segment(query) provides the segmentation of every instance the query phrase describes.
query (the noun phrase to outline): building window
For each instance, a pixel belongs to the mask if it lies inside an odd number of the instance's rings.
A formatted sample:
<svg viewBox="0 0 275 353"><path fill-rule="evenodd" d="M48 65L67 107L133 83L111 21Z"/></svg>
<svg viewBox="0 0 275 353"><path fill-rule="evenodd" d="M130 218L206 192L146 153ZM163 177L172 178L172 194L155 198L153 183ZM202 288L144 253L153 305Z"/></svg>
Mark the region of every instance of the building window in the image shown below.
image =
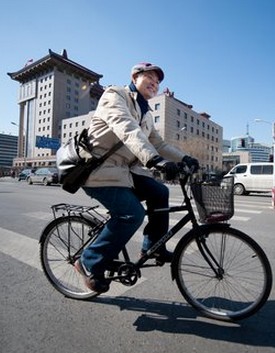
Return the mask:
<svg viewBox="0 0 275 353"><path fill-rule="evenodd" d="M180 109L177 109L177 115L180 116Z"/></svg>
<svg viewBox="0 0 275 353"><path fill-rule="evenodd" d="M185 120L187 120L187 113L185 111L184 116Z"/></svg>
<svg viewBox="0 0 275 353"><path fill-rule="evenodd" d="M156 122L154 123L159 123L160 121L160 116L155 116L154 120Z"/></svg>
<svg viewBox="0 0 275 353"><path fill-rule="evenodd" d="M191 116L191 122L194 122L194 118L195 117Z"/></svg>
<svg viewBox="0 0 275 353"><path fill-rule="evenodd" d="M160 108L160 103L156 103L155 106L155 110L159 110Z"/></svg>

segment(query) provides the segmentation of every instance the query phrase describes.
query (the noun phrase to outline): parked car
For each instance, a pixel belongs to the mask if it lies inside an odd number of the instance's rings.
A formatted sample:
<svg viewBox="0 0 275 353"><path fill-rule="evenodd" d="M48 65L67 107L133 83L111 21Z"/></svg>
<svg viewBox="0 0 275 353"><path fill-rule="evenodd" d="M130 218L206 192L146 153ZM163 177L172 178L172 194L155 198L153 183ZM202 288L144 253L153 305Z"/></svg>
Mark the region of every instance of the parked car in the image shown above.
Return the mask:
<svg viewBox="0 0 275 353"><path fill-rule="evenodd" d="M52 167L48 168L38 168L35 172L30 174L27 178L27 180L28 184L39 183L41 183L45 185L56 184L59 182L58 177L58 172L57 168L53 168Z"/></svg>
<svg viewBox="0 0 275 353"><path fill-rule="evenodd" d="M251 192L263 193L271 192L273 184L274 164L267 162L256 162L252 163L245 163L239 164L232 168L225 176L234 176L234 193L237 195L247 195Z"/></svg>
<svg viewBox="0 0 275 353"><path fill-rule="evenodd" d="M18 181L24 180L28 179L27 178L33 170L31 169L25 169L21 171L18 176Z"/></svg>

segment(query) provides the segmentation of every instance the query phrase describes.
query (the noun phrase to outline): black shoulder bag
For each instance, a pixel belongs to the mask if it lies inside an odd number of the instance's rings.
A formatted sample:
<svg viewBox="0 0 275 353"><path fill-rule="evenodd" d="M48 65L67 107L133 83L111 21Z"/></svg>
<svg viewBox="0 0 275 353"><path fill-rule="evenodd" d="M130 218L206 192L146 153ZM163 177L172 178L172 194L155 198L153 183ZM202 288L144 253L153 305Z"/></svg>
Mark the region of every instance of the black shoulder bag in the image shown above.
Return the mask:
<svg viewBox="0 0 275 353"><path fill-rule="evenodd" d="M116 144L107 152L99 158L92 156L92 150L93 146L90 145L88 141L88 133L87 129L84 129L79 136L76 136L68 141L65 145L60 147L56 154L57 160L57 166L59 173L59 180L62 185L62 188L66 191L73 194L83 185L84 185L91 172L96 169L109 157L123 145L123 141L120 141ZM84 150L89 157L90 158L84 158L80 156L80 149Z"/></svg>

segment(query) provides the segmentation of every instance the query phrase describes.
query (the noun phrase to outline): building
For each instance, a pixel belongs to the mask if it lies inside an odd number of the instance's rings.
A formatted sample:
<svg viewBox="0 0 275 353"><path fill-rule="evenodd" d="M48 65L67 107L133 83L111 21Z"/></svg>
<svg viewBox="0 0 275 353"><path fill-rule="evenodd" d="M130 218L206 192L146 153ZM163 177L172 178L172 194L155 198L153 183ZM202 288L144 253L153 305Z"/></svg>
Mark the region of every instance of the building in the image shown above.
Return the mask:
<svg viewBox="0 0 275 353"><path fill-rule="evenodd" d="M19 126L18 157L13 164L21 167L25 161L28 166L36 167L55 163L56 148L52 145L42 146L36 142L46 139L54 141L58 139L61 144L89 125L90 115L95 109L104 90L99 81L102 76L76 63L69 59L65 49L61 55L49 50L49 54L38 61L32 62L17 72L7 74L13 79L20 83L19 96L18 102L20 119ZM161 136L168 142L176 145L183 150L197 158L202 166L209 171L219 171L222 167L222 142L223 130L221 126L212 121L207 113L198 113L194 111L192 105L187 104L175 98L173 93L166 89L163 93L151 99L149 103L152 108L155 125Z"/></svg>
<svg viewBox="0 0 275 353"><path fill-rule="evenodd" d="M92 71L84 67L69 59L65 49L61 55L49 50L49 54L39 60L32 62L16 72L8 73L9 76L20 83L18 103L19 105L19 124L18 159L14 160L14 165L23 165L23 159L27 160L28 165L38 166L52 163L56 150L54 149L37 147L37 137L42 137L50 139L61 139L61 127L62 121L76 116L83 115L96 108L99 99L103 92L103 88L98 82L103 76Z"/></svg>
<svg viewBox="0 0 275 353"><path fill-rule="evenodd" d="M262 162L268 162L272 160L272 147L265 144L256 143L253 137L249 136L249 134L245 134L247 135L232 138L230 142L230 148L227 150L224 149L223 158L223 171L227 172L233 167L237 164L241 163ZM224 145L225 147L225 140Z"/></svg>
<svg viewBox="0 0 275 353"><path fill-rule="evenodd" d="M9 174L11 169L13 165L13 160L17 155L17 149L18 137L16 136L5 134L0 133L0 176L6 175Z"/></svg>
<svg viewBox="0 0 275 353"><path fill-rule="evenodd" d="M223 128L219 125L211 120L210 114L204 113L198 113L193 110L193 106L185 103L174 97L173 93L166 89L163 93L149 100L150 107L153 109L153 115L156 128L165 141L175 145L198 159L200 163L201 167L203 167L208 171L222 171L222 165Z"/></svg>
<svg viewBox="0 0 275 353"><path fill-rule="evenodd" d="M68 119L63 119L62 123L62 127L61 132L62 130L61 138L61 142L62 144L72 137L79 134L84 128L88 128L90 123L91 117L95 111L91 111L90 113L80 116Z"/></svg>

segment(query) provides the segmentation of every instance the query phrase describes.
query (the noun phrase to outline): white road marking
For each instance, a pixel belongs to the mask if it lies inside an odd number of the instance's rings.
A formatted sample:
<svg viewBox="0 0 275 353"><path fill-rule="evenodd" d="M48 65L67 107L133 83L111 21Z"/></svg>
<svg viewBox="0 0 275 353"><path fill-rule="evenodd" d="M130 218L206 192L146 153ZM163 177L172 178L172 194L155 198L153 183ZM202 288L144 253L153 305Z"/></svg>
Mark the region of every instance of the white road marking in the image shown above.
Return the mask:
<svg viewBox="0 0 275 353"><path fill-rule="evenodd" d="M40 263L39 248L39 242L36 240L15 232L2 228L0 228L0 252L1 252L21 262L41 271L43 270ZM112 282L110 290L103 296L109 297L118 296L126 293L129 289L135 286L128 287L116 282ZM148 279L145 277L141 277L135 285L136 286L142 283Z"/></svg>

